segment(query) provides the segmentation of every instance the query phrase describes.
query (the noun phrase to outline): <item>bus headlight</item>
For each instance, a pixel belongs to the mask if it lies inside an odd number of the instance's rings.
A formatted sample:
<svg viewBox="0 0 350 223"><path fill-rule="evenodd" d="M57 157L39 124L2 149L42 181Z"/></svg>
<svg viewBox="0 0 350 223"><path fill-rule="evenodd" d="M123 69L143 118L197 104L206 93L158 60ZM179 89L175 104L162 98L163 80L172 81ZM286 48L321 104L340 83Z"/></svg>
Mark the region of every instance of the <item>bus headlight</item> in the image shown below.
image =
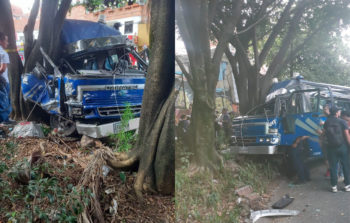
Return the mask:
<svg viewBox="0 0 350 223"><path fill-rule="evenodd" d="M72 115L82 115L82 108L78 107L73 107L71 110Z"/></svg>
<svg viewBox="0 0 350 223"><path fill-rule="evenodd" d="M272 138L271 141L272 144L276 144L279 143L279 138Z"/></svg>
<svg viewBox="0 0 350 223"><path fill-rule="evenodd" d="M276 128L269 128L268 132L271 134L277 134L278 133L278 129Z"/></svg>

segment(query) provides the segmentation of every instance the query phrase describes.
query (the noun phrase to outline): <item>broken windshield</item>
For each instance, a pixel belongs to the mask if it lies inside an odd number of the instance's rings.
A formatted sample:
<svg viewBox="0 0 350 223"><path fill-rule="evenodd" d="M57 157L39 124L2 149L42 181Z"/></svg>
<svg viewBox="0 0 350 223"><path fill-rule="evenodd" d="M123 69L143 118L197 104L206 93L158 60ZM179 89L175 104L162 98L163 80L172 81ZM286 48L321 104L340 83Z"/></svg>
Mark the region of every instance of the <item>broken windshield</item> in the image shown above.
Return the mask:
<svg viewBox="0 0 350 223"><path fill-rule="evenodd" d="M259 106L253 109L247 113L247 115L252 116L273 116L275 113L275 100L271 101L273 102L269 102L265 104Z"/></svg>

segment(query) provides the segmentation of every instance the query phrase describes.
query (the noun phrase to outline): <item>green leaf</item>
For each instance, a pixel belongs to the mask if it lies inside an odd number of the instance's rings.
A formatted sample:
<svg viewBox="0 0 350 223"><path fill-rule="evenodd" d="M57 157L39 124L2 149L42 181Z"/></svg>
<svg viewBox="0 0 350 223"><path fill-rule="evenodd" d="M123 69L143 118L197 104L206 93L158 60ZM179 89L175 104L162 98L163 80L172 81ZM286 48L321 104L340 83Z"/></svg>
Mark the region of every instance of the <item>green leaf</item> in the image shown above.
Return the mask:
<svg viewBox="0 0 350 223"><path fill-rule="evenodd" d="M126 176L124 172L120 172L120 178L124 184L126 181Z"/></svg>

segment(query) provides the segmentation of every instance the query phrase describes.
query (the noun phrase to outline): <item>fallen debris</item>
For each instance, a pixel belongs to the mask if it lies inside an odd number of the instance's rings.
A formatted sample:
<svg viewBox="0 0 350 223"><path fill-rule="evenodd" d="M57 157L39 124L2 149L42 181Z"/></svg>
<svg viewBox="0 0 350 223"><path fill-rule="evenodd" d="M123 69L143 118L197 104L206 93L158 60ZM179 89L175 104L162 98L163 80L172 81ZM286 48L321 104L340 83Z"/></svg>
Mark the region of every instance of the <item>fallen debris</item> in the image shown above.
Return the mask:
<svg viewBox="0 0 350 223"><path fill-rule="evenodd" d="M84 135L83 135L81 139L80 144L82 148L91 147L95 146L95 140L92 138L88 136Z"/></svg>
<svg viewBox="0 0 350 223"><path fill-rule="evenodd" d="M259 194L254 192L255 193L251 193L247 195L245 195L245 199L246 198L250 201L248 202L253 202L261 199L260 195Z"/></svg>
<svg viewBox="0 0 350 223"><path fill-rule="evenodd" d="M42 129L40 124L36 124L32 122L20 122L20 123L16 125L9 135L17 138L32 137L36 137L43 138L44 136Z"/></svg>
<svg viewBox="0 0 350 223"><path fill-rule="evenodd" d="M252 223L256 222L256 221L262 217L282 216L295 216L299 214L300 212L296 210L280 210L272 209L270 210L265 210L255 211L251 213L250 219Z"/></svg>
<svg viewBox="0 0 350 223"><path fill-rule="evenodd" d="M281 209L287 206L291 203L293 202L294 198L289 196L289 194L284 195L280 200L279 200L272 205L272 208L277 209Z"/></svg>
<svg viewBox="0 0 350 223"><path fill-rule="evenodd" d="M252 187L248 185L246 186L244 186L236 190L235 191L235 192L237 195L243 197L241 196L246 197L249 193L250 195L253 191Z"/></svg>
<svg viewBox="0 0 350 223"><path fill-rule="evenodd" d="M3 138L1 139L6 138L6 132L4 130L0 129L0 138Z"/></svg>
<svg viewBox="0 0 350 223"><path fill-rule="evenodd" d="M15 216L26 216L27 206L25 204L33 205L48 216L50 222L54 222L62 214L59 209L57 199L52 204L50 199L41 193L36 195L43 198L40 203L38 199L34 202L34 197L24 198L28 193L21 188L27 188L35 182L38 187L51 187L51 184L39 184L39 180L50 181L57 178L57 187L62 188L62 196L67 199L63 205L68 209L75 205L73 201L68 202L68 198L79 199L78 195L84 196L84 201L90 197L89 194L98 194L97 198L101 205L101 208L105 222L123 222L128 223L135 222L175 222L175 210L173 197L169 196L160 196L156 194L144 194L144 200L153 202L138 202L133 187L135 179L135 174L128 171L124 173L124 179L121 178L119 172L112 170L105 176L100 174L104 172L102 166L96 167L95 171L90 176L100 179L100 184L95 184L98 188L99 194L94 190L84 187L84 192L78 189L79 185L79 180L83 175L88 176L84 170L90 168L89 164L94 157L89 150L82 150L78 140L64 137L52 136L44 138L10 138L0 139L0 144L3 149L0 149L0 164L6 163L7 169L0 173L0 185L7 185L5 190L0 189L3 194L6 193L16 194L17 197L11 203L10 196L0 200L1 211L0 216L0 222L8 222L9 218L1 213L6 212L10 213L14 212L19 213ZM94 183L94 179L87 177L85 185L92 186L95 190ZM97 139L95 148L103 148L107 147ZM75 188L82 193L72 196L71 191ZM158 221L156 220L166 218L164 221ZM97 205L90 201L90 205Z"/></svg>

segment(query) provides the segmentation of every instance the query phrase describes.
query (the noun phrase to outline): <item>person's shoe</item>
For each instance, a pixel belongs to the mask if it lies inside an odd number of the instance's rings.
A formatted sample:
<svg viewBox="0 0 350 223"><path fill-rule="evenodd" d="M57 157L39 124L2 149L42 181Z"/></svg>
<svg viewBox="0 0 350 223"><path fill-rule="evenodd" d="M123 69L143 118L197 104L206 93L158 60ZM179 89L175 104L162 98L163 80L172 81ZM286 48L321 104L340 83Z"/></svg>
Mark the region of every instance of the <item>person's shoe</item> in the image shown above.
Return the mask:
<svg viewBox="0 0 350 223"><path fill-rule="evenodd" d="M346 185L344 188L344 189L346 192L350 192L350 185Z"/></svg>
<svg viewBox="0 0 350 223"><path fill-rule="evenodd" d="M331 188L333 193L335 193L339 190L337 190L337 186L334 186Z"/></svg>

